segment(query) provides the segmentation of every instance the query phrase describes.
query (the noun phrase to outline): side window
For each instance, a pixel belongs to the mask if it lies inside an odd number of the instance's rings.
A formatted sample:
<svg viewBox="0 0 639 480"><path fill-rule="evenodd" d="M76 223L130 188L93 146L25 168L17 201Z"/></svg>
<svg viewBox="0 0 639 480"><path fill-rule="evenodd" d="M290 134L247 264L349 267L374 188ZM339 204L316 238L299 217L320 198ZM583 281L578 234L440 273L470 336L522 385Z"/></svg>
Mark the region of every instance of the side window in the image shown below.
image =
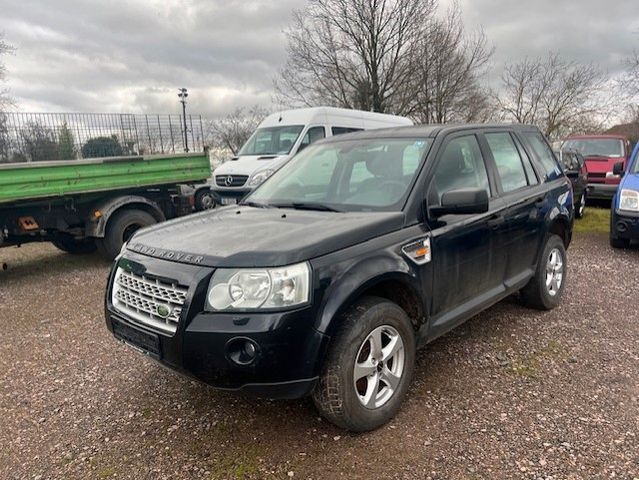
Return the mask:
<svg viewBox="0 0 639 480"><path fill-rule="evenodd" d="M435 171L428 193L428 200L430 205L440 205L442 194L448 191L467 188L477 188L484 189L490 193L487 172L478 142L474 135L453 138L445 147Z"/></svg>
<svg viewBox="0 0 639 480"><path fill-rule="evenodd" d="M309 128L303 138L298 151L299 152L313 143L321 139L325 138L325 128L322 126L317 126Z"/></svg>
<svg viewBox="0 0 639 480"><path fill-rule="evenodd" d="M363 129L359 128L341 127L333 126L335 127L331 127L331 131L333 136L339 135L342 134L350 133L363 130Z"/></svg>
<svg viewBox="0 0 639 480"><path fill-rule="evenodd" d="M519 139L515 138L515 142L517 146L519 152L525 169L529 185L535 185L539 184L539 180L534 168L531 160L529 156L523 147Z"/></svg>
<svg viewBox="0 0 639 480"><path fill-rule="evenodd" d="M524 132L523 135L536 155L539 159L548 178L552 180L556 178L561 174L561 170L557 163L557 162L551 149L541 133L539 132Z"/></svg>
<svg viewBox="0 0 639 480"><path fill-rule="evenodd" d="M522 161L513 139L509 133L505 132L503 133L486 133L485 136L494 159L504 192L510 192L526 186L528 184Z"/></svg>

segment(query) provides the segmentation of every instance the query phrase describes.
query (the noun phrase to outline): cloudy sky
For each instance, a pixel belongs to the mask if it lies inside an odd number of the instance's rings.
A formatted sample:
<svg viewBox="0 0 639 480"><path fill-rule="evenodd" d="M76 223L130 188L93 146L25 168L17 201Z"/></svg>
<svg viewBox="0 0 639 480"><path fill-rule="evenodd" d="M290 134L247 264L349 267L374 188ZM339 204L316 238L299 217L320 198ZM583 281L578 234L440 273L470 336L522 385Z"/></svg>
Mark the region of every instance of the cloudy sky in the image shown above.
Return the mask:
<svg viewBox="0 0 639 480"><path fill-rule="evenodd" d="M303 8L303 0L0 0L0 31L17 50L6 62L9 70L8 85L21 111L136 112L159 113L178 112L177 86L189 88L189 110L212 117L223 114L237 106L270 105L273 79L285 58L284 29L290 20L292 8ZM460 0L467 29L483 28L496 50L491 71L495 79L506 61L527 56L545 55L549 50L560 51L564 57L583 62L595 62L614 75L623 67L623 59L639 46L639 11L636 0L538 0L526 2L515 0ZM441 11L452 0L441 0Z"/></svg>

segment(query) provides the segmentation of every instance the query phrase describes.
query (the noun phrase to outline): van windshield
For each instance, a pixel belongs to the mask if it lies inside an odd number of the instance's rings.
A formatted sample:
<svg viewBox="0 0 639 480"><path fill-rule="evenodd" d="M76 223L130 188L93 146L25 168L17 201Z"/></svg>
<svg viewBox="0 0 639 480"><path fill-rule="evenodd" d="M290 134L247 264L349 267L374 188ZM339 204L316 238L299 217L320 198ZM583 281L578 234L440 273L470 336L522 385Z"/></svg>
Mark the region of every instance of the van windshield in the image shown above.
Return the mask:
<svg viewBox="0 0 639 480"><path fill-rule="evenodd" d="M309 146L281 168L247 198L245 203L249 204L274 207L344 211L400 211L408 195L433 139L389 139L377 138L339 141Z"/></svg>
<svg viewBox="0 0 639 480"><path fill-rule="evenodd" d="M623 140L618 139L604 138L592 139L572 139L565 142L562 148L565 149L574 149L581 153L584 157L591 156L600 156L612 158L620 158L624 156Z"/></svg>
<svg viewBox="0 0 639 480"><path fill-rule="evenodd" d="M288 155L304 127L303 125L288 126L283 126L260 128L255 131L239 152L238 155Z"/></svg>

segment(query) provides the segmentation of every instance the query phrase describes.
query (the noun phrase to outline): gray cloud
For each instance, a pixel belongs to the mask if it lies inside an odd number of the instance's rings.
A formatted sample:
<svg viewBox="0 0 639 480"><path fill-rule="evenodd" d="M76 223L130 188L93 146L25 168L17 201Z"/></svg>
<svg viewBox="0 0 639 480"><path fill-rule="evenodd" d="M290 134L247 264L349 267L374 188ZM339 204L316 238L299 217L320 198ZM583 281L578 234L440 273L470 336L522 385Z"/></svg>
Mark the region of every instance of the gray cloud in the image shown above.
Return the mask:
<svg viewBox="0 0 639 480"><path fill-rule="evenodd" d="M191 111L213 116L225 113L237 106L270 103L273 78L285 57L285 40L282 32L289 21L292 9L303 6L303 0L127 0L104 1L72 0L34 0L30 1L0 0L1 28L8 41L18 48L16 55L8 59L9 85L22 110L169 112L178 111L177 87L188 86ZM483 28L496 50L490 77L496 82L505 61L543 54L551 50L581 62L596 62L613 75L621 71L623 59L639 46L639 13L636 9L636 0L615 0L609 3L598 0L538 0L531 2L504 0L460 0L468 29ZM442 9L452 0L442 0Z"/></svg>

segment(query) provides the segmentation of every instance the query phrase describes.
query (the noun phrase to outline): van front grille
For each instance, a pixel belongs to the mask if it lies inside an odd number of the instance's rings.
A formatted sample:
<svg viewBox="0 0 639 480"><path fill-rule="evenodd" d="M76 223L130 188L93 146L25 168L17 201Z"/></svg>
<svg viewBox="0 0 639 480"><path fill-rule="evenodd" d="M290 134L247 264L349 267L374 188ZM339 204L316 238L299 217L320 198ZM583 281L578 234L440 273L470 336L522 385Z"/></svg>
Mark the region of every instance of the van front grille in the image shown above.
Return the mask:
<svg viewBox="0 0 639 480"><path fill-rule="evenodd" d="M244 185L248 179L248 175L217 175L215 178L217 186L226 187L240 187Z"/></svg>
<svg viewBox="0 0 639 480"><path fill-rule="evenodd" d="M115 279L112 291L112 301L114 308L133 321L163 332L173 334L176 330L187 295L188 288L175 282L169 282L144 275L138 275L118 268L115 275Z"/></svg>

